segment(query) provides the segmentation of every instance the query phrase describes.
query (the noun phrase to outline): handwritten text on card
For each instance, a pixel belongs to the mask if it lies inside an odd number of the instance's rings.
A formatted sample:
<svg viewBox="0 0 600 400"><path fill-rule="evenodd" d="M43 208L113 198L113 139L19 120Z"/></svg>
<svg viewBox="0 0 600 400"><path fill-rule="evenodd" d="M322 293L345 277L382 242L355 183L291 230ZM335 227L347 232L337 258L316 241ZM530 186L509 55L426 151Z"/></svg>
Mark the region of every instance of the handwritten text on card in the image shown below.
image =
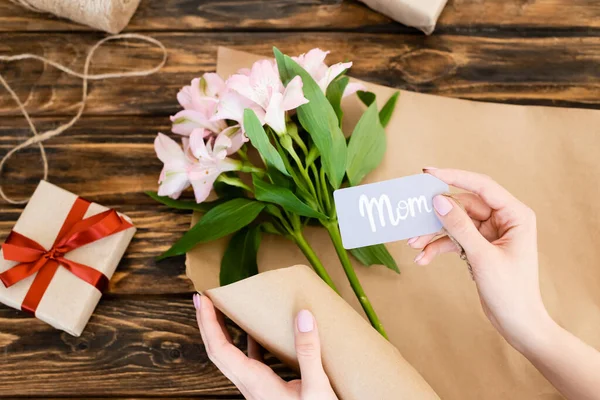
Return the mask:
<svg viewBox="0 0 600 400"><path fill-rule="evenodd" d="M436 232L440 230L442 226L433 210L432 201L434 196L448 191L448 186L437 178L427 174L420 174L402 178L337 190L334 196L344 247L348 249L394 241Z"/></svg>

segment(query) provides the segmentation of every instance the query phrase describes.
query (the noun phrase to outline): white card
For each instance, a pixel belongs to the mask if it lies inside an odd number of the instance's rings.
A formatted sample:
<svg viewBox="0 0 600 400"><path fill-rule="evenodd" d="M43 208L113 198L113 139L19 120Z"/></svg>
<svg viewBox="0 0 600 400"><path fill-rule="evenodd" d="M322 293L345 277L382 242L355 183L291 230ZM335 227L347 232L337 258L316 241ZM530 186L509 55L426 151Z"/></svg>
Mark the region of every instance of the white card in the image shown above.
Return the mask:
<svg viewBox="0 0 600 400"><path fill-rule="evenodd" d="M350 249L406 239L437 232L443 227L433 209L432 201L434 196L448 192L448 185L429 174L420 174L391 180L341 189L334 192L334 198L343 245L346 249Z"/></svg>

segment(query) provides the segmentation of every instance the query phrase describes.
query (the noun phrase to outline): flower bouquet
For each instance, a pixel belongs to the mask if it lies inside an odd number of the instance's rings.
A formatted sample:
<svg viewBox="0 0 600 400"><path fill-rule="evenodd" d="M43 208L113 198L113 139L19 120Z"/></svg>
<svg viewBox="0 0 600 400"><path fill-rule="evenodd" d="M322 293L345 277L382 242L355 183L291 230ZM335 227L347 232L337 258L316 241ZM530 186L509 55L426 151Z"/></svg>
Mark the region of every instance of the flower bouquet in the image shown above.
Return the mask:
<svg viewBox="0 0 600 400"><path fill-rule="evenodd" d="M257 256L262 234L281 235L294 242L304 254L314 270L333 290L337 290L327 271L303 235L304 226L320 225L327 231L351 286L371 324L386 338L385 331L358 279L350 260L349 252L343 248L332 193L340 187L358 185L381 161L386 149L385 127L390 120L398 96L396 92L378 112L375 94L365 91L361 84L351 82L345 74L353 63L349 62L326 66L325 61L328 52L314 49L298 57L288 57L274 47L275 58L257 61L250 70L244 69L224 80L214 72L195 79L178 93L177 100L184 109L171 118L174 133L182 136L182 146L160 132L154 143L157 156L165 164L159 179L159 191L147 193L158 201L173 208L193 210L204 214L198 222L160 258L184 254L196 246L232 234L221 262L220 283L226 285L258 273ZM341 103L343 97L357 94L367 108L347 140L343 132ZM350 250L351 254L365 265L382 264L397 272L399 268L383 244ZM182 192L192 186L195 201L178 200ZM213 191L216 199L208 198Z"/></svg>

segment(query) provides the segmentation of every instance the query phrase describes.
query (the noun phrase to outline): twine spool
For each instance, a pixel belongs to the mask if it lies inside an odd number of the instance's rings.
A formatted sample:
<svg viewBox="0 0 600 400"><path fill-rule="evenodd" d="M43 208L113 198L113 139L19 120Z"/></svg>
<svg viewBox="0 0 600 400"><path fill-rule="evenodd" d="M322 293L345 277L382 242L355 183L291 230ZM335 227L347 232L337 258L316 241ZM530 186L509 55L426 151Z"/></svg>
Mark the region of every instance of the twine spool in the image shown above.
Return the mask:
<svg viewBox="0 0 600 400"><path fill-rule="evenodd" d="M141 0L10 0L33 11L50 13L85 25L114 34L118 33L126 27L137 8Z"/></svg>
<svg viewBox="0 0 600 400"><path fill-rule="evenodd" d="M16 152L35 144L39 149L43 167L43 179L48 180L49 168L48 161L43 142L61 134L74 125L82 115L85 107L88 94L88 80L101 80L117 78L147 76L158 72L165 64L167 60L167 50L161 42L151 37L143 35L130 33L106 37L97 42L90 50L85 60L83 72L79 73L59 63L34 54L23 54L12 56L6 56L0 55L0 62L12 62L22 60L37 60L52 66L69 75L82 79L82 97L75 115L67 122L55 128L39 133L24 105L6 80L0 75L0 84L10 95L26 120L33 135L25 141L9 150L0 161L0 198L11 204L25 204L29 198L19 200L8 197L3 191L1 175L5 164ZM95 52L105 43L111 41L123 40L125 39L145 41L158 47L162 54L162 58L156 66L148 69L100 74L90 74L89 72Z"/></svg>

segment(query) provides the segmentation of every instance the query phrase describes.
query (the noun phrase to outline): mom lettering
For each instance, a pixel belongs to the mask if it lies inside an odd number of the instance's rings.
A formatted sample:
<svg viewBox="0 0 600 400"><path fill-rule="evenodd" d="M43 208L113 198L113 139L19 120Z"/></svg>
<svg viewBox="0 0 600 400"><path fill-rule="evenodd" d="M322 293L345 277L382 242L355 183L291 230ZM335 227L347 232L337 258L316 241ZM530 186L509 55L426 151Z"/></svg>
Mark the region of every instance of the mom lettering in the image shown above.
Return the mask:
<svg viewBox="0 0 600 400"><path fill-rule="evenodd" d="M426 197L422 195L418 197L410 197L405 200L401 200L396 203L394 207L388 195L383 194L378 197L369 197L363 194L359 199L359 212L362 217L367 218L372 232L377 232L377 227L376 220L381 227L385 227L388 223L393 226L398 226L402 221L406 220L410 217L413 218L422 213L432 213L432 209L428 204Z"/></svg>

